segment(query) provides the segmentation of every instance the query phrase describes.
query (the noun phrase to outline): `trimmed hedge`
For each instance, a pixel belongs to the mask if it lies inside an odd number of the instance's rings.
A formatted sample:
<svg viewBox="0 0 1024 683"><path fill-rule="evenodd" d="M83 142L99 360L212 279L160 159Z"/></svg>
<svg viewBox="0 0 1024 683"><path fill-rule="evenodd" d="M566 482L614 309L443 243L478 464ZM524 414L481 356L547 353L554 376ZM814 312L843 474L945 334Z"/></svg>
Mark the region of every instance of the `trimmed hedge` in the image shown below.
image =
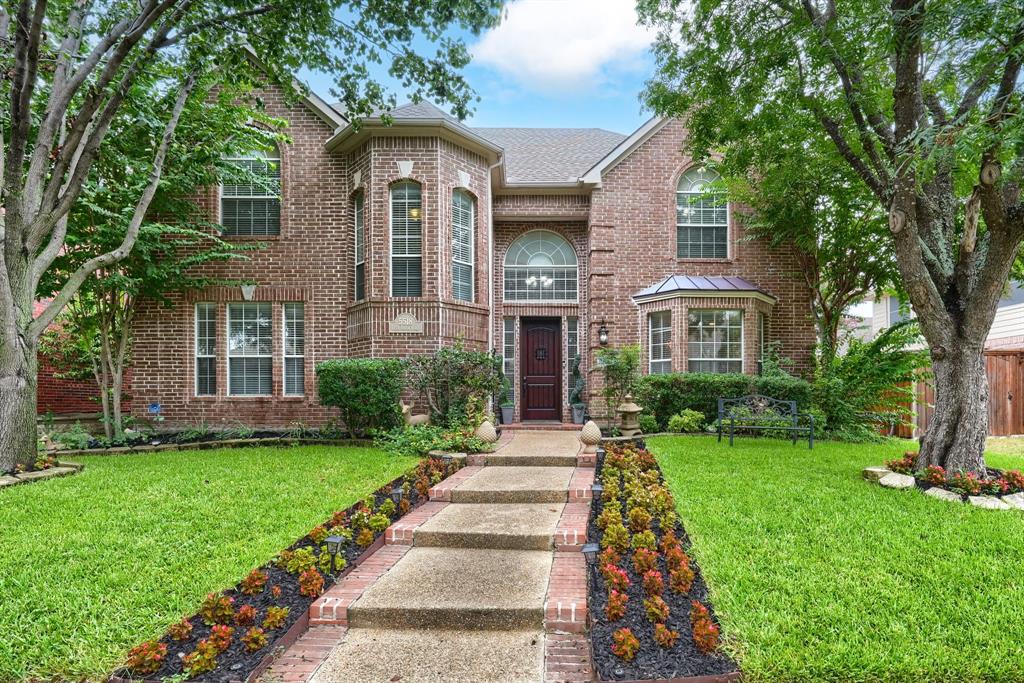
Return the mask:
<svg viewBox="0 0 1024 683"><path fill-rule="evenodd" d="M725 374L703 373L672 373L648 375L639 379L635 401L656 418L660 430L666 429L670 418L686 409L695 410L703 413L709 424L717 419L717 398L729 398L752 394L759 394L778 399L796 401L800 412L811 410L812 400L812 385L801 378L782 376L753 376L735 373Z"/></svg>
<svg viewBox="0 0 1024 683"><path fill-rule="evenodd" d="M390 428L398 424L400 415L399 402L404 385L405 365L403 361L395 359L355 359L330 360L319 363L316 368L318 393L321 404L338 408L346 427L354 436L364 436L371 430Z"/></svg>

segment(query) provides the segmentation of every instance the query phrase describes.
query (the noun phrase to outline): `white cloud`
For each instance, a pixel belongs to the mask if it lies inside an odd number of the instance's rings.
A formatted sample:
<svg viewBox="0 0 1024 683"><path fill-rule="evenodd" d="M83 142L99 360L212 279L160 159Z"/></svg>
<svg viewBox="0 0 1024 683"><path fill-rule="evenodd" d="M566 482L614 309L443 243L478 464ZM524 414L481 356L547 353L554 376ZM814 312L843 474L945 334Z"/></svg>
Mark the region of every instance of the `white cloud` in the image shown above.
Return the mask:
<svg viewBox="0 0 1024 683"><path fill-rule="evenodd" d="M579 90L600 85L612 71L638 70L644 66L646 53L654 37L654 30L638 26L634 0L515 0L507 5L505 18L499 26L486 33L472 49L476 62L508 75L527 88L544 91Z"/></svg>

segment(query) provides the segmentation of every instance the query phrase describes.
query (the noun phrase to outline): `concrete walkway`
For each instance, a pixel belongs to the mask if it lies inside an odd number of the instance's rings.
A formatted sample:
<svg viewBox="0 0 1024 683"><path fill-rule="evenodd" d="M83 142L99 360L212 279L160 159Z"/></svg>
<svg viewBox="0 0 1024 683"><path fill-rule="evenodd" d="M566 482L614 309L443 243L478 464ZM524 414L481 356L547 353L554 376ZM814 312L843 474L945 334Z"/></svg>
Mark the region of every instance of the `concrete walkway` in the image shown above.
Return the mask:
<svg viewBox="0 0 1024 683"><path fill-rule="evenodd" d="M348 630L311 676L312 683L428 683L444 682L543 683L590 680L589 661L581 635L586 621L585 566L580 551L585 535L593 470L590 458L578 459L580 444L576 432L522 431L501 442L496 452L483 458L484 465L464 468L451 486L432 489L432 502L406 518L405 526L388 531L388 543L412 546L395 552L396 560L368 580L336 584L337 601L330 614L314 615L313 624L344 624Z"/></svg>

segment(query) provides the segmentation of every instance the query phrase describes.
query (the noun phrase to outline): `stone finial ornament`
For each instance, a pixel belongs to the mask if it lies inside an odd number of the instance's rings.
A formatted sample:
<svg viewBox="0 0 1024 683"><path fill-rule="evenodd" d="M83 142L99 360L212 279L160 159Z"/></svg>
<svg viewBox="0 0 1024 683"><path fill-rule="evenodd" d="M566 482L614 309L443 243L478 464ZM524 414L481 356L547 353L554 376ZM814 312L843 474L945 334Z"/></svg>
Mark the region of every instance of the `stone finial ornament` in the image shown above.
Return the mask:
<svg viewBox="0 0 1024 683"><path fill-rule="evenodd" d="M498 440L498 436L492 423L488 420L484 420L477 428L474 434L477 438L486 443L494 443Z"/></svg>
<svg viewBox="0 0 1024 683"><path fill-rule="evenodd" d="M592 419L583 425L583 427L580 433L580 439L584 446L584 453L591 454L596 453L597 447L601 440L601 431L597 424Z"/></svg>

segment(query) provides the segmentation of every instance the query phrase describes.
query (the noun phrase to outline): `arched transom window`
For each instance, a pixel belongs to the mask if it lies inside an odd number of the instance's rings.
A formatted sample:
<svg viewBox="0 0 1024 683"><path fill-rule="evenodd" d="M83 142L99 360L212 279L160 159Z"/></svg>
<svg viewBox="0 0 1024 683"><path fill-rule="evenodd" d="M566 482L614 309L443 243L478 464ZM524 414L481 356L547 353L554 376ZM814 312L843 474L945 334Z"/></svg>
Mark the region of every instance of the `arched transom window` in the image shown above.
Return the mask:
<svg viewBox="0 0 1024 683"><path fill-rule="evenodd" d="M701 168L693 168L682 174L677 187L677 258L698 259L728 259L728 205L722 193L709 191L708 186L720 178L715 172Z"/></svg>
<svg viewBox="0 0 1024 683"><path fill-rule="evenodd" d="M524 301L577 302L578 271L576 254L570 244L558 234L547 230L534 230L524 234L515 240L506 253L504 271L504 299L508 302Z"/></svg>

